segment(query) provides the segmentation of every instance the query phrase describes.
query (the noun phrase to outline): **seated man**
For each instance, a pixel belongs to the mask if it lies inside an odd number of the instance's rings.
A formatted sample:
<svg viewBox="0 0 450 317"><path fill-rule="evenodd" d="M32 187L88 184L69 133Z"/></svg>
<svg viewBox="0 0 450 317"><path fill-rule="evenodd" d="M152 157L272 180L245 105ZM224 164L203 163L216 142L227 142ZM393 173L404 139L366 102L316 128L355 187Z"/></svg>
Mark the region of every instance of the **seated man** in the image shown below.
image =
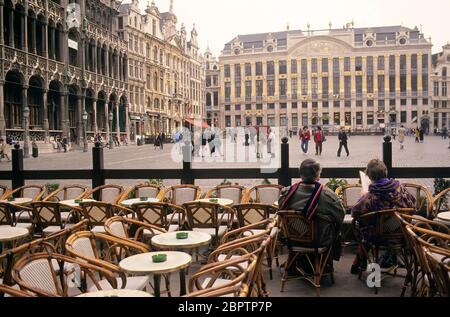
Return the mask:
<svg viewBox="0 0 450 317"><path fill-rule="evenodd" d="M414 197L397 181L393 179L388 179L387 168L383 162L375 158L374 160L370 161L367 167L366 174L372 182L369 188L369 193L363 196L352 209L352 215L356 220L363 215L372 212L392 209L397 208L414 208L416 202ZM370 239L370 232L373 227L369 224L360 224L359 230L364 239ZM361 257L357 256L354 262L351 270L352 274L358 274L360 265L359 260Z"/></svg>
<svg viewBox="0 0 450 317"><path fill-rule="evenodd" d="M339 198L334 192L327 188L319 182L320 178L321 170L320 164L311 159L307 159L301 165L300 170L301 182L293 186L286 188L282 191L282 195L279 200L280 210L295 210L303 213L308 219L318 221L319 233L321 237L320 246L329 246L335 242L336 238L340 231L345 215L345 210ZM328 226L330 222L334 225L334 236L325 234L321 234Z"/></svg>

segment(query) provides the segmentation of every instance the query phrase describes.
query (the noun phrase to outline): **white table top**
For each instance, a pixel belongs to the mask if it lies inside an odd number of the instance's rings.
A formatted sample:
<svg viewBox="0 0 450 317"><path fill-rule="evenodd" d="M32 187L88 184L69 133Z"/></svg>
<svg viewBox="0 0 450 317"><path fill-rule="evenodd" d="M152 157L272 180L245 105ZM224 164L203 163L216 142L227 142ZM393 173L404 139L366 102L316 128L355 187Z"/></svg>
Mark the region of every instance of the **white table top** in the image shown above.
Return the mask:
<svg viewBox="0 0 450 317"><path fill-rule="evenodd" d="M209 198L205 199L196 200L199 202L210 203L214 203L218 204L222 206L231 206L234 204L233 200L221 198ZM217 199L217 202L213 201L210 200L213 199L213 200Z"/></svg>
<svg viewBox="0 0 450 317"><path fill-rule="evenodd" d="M0 200L0 203L8 203L17 205L21 205L30 203L34 200L32 198L28 198L24 197L26 198L15 198L15 200L13 201L4 200Z"/></svg>
<svg viewBox="0 0 450 317"><path fill-rule="evenodd" d="M210 234L201 232L185 231L180 232L188 232L188 239L177 239L176 236L178 232L170 232L162 234L152 237L152 245L161 248L187 249L190 249L207 245L209 244L212 238Z"/></svg>
<svg viewBox="0 0 450 317"><path fill-rule="evenodd" d="M27 236L30 234L28 230L28 229L16 227L4 226L0 226L0 242L5 242L18 240Z"/></svg>
<svg viewBox="0 0 450 317"><path fill-rule="evenodd" d="M445 221L450 221L450 212L443 212L438 214L438 219Z"/></svg>
<svg viewBox="0 0 450 317"><path fill-rule="evenodd" d="M83 294L76 296L77 297L126 297L130 298L135 297L152 297L154 296L150 294L143 291L126 289L117 289L113 290L107 290L91 292Z"/></svg>
<svg viewBox="0 0 450 317"><path fill-rule="evenodd" d="M59 204L64 205L71 207L79 207L80 204L75 202L75 200L63 200L65 201L60 201ZM94 202L97 200L91 199L82 199L82 203Z"/></svg>
<svg viewBox="0 0 450 317"><path fill-rule="evenodd" d="M149 253L145 253L132 256L123 260L119 263L119 267L125 271L132 274L163 274L172 272L180 270L189 266L192 260L192 258L189 254L181 252L153 252ZM152 257L154 255L158 255L161 254L167 254L167 261L162 263L154 263Z"/></svg>
<svg viewBox="0 0 450 317"><path fill-rule="evenodd" d="M156 203L160 202L160 200L155 198L147 198L147 200L143 201L139 198L135 198L137 199L131 199L122 201L120 204L124 206L129 207L135 204L146 203Z"/></svg>

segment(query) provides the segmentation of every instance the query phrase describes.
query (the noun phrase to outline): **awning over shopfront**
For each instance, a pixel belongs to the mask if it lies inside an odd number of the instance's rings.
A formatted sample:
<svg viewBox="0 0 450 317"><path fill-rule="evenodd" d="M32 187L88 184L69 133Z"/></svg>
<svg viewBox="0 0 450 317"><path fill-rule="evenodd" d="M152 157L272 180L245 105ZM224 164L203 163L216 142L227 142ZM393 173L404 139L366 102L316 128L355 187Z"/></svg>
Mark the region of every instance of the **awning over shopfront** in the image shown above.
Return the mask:
<svg viewBox="0 0 450 317"><path fill-rule="evenodd" d="M184 119L184 121L190 124L190 125L204 129L206 129L210 127L206 122L202 120L188 119Z"/></svg>

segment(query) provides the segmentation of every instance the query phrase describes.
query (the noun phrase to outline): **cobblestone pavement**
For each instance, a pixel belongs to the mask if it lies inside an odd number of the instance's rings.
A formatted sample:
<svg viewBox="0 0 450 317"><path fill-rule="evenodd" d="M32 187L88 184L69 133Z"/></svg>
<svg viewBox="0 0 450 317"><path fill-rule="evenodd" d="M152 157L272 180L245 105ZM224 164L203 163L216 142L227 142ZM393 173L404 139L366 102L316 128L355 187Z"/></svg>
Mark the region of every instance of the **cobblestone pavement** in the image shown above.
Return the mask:
<svg viewBox="0 0 450 317"><path fill-rule="evenodd" d="M290 167L297 167L305 158L313 158L319 161L323 167L364 167L371 158L382 158L382 136L353 136L349 140L350 157L346 157L344 150L341 158L337 158L338 139L333 135L324 143L322 156L315 156L314 142L310 143L309 155L305 155L301 152L298 137L293 137L290 141ZM181 155L175 145L170 144L165 146L164 150L156 149L151 145L139 147L134 145L104 150L105 168L112 169L176 169L181 168ZM436 137L427 137L424 144L416 144L413 138L407 138L404 151L400 151L400 146L397 141L393 141L393 161L395 167L441 167L450 165L450 151L448 142ZM259 162L256 158L256 146L245 147L243 137L234 143L221 146L223 156L213 157L195 158L193 168L239 168L272 167L276 169L279 165L279 142L272 147L278 151L272 160L266 153L266 149L262 149L263 157ZM51 170L78 169L92 169L92 152L84 153L80 151L66 153L43 154L37 159L32 158L24 160L24 167L28 170L34 170L47 169ZM197 181L201 186L215 186L220 180ZM409 180L431 187L434 180ZM11 163L4 161L0 164L0 170L11 170ZM248 186L260 181L233 181ZM125 185L136 183L138 180L119 181ZM167 185L179 182L175 181L166 181ZM89 182L79 181L83 183Z"/></svg>

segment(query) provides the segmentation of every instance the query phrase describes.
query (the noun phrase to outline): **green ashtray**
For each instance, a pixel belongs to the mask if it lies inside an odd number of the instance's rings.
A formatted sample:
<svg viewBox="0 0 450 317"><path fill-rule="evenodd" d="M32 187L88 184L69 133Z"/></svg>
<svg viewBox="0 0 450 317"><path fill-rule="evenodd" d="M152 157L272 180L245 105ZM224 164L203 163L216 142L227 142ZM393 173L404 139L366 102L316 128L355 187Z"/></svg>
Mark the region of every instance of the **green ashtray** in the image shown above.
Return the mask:
<svg viewBox="0 0 450 317"><path fill-rule="evenodd" d="M77 199L73 201L77 204L79 204L83 202L83 199Z"/></svg>
<svg viewBox="0 0 450 317"><path fill-rule="evenodd" d="M180 240L187 239L188 239L189 235L189 233L185 232L181 232L176 234L176 238Z"/></svg>
<svg viewBox="0 0 450 317"><path fill-rule="evenodd" d="M141 197L140 200L142 202L148 201L148 197Z"/></svg>
<svg viewBox="0 0 450 317"><path fill-rule="evenodd" d="M158 255L153 255L152 258L153 262L156 263L162 263L167 261L167 255L165 254L156 254Z"/></svg>
<svg viewBox="0 0 450 317"><path fill-rule="evenodd" d="M216 198L211 198L209 201L212 203L218 203L219 200Z"/></svg>
<svg viewBox="0 0 450 317"><path fill-rule="evenodd" d="M15 197L11 197L13 196L9 197L8 196L7 201L11 202L14 201L15 201Z"/></svg>

